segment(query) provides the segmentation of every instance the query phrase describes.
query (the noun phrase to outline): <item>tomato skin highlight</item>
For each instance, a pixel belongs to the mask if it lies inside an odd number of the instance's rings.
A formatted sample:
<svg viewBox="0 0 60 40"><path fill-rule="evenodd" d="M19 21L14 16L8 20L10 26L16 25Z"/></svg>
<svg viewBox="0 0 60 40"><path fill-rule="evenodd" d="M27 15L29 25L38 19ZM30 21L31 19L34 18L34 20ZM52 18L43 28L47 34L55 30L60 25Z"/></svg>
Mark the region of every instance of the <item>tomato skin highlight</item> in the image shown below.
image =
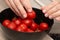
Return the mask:
<svg viewBox="0 0 60 40"><path fill-rule="evenodd" d="M32 22L32 20L28 19L24 19L26 20L22 20L22 23L27 24L25 25L30 26Z"/></svg>
<svg viewBox="0 0 60 40"><path fill-rule="evenodd" d="M41 24L40 22L39 29L42 30L48 30L48 24L43 22Z"/></svg>
<svg viewBox="0 0 60 40"><path fill-rule="evenodd" d="M28 29L26 24L20 24L17 29L17 31L22 32L24 32Z"/></svg>
<svg viewBox="0 0 60 40"><path fill-rule="evenodd" d="M19 19L14 19L16 20L12 20L17 26L21 24L21 20Z"/></svg>
<svg viewBox="0 0 60 40"><path fill-rule="evenodd" d="M2 25L7 27L8 25L9 23L10 25L10 20L4 20L2 24Z"/></svg>
<svg viewBox="0 0 60 40"><path fill-rule="evenodd" d="M32 23L30 27L31 29L35 31L38 27L38 24L34 23Z"/></svg>
<svg viewBox="0 0 60 40"><path fill-rule="evenodd" d="M28 19L34 19L36 16L36 14L33 10L32 12L28 12L27 15L28 15Z"/></svg>
<svg viewBox="0 0 60 40"><path fill-rule="evenodd" d="M17 26L16 25L14 22L11 22L7 27L10 29L15 30Z"/></svg>

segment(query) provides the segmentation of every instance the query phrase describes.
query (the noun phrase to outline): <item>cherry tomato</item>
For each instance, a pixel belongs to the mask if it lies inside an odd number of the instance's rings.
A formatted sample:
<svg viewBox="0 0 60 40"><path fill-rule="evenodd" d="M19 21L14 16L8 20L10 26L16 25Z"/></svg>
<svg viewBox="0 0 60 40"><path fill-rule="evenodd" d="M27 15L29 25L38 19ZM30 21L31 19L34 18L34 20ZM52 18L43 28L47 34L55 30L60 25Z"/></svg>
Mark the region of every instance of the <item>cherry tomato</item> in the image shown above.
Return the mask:
<svg viewBox="0 0 60 40"><path fill-rule="evenodd" d="M22 32L24 32L28 29L26 24L20 24L17 29L17 31Z"/></svg>
<svg viewBox="0 0 60 40"><path fill-rule="evenodd" d="M2 24L4 24L2 25L7 27L8 25L9 23L10 25L10 20L4 20Z"/></svg>
<svg viewBox="0 0 60 40"><path fill-rule="evenodd" d="M30 27L31 29L35 31L38 27L38 24L34 23L32 23Z"/></svg>
<svg viewBox="0 0 60 40"><path fill-rule="evenodd" d="M39 29L42 30L48 30L48 24L43 22L41 24L40 22Z"/></svg>
<svg viewBox="0 0 60 40"><path fill-rule="evenodd" d="M36 14L33 10L32 12L28 12L27 15L28 15L28 19L34 19L36 16Z"/></svg>
<svg viewBox="0 0 60 40"><path fill-rule="evenodd" d="M14 22L11 22L7 27L10 29L14 30L17 26L16 25Z"/></svg>
<svg viewBox="0 0 60 40"><path fill-rule="evenodd" d="M32 20L28 19L24 19L26 20L22 20L22 23L27 24L25 25L30 26L32 22Z"/></svg>
<svg viewBox="0 0 60 40"><path fill-rule="evenodd" d="M25 31L21 29L23 28L19 27L15 30L19 32L23 32Z"/></svg>
<svg viewBox="0 0 60 40"><path fill-rule="evenodd" d="M29 29L27 29L27 32L31 33L29 32L35 32L33 30Z"/></svg>
<svg viewBox="0 0 60 40"><path fill-rule="evenodd" d="M21 20L19 19L14 19L16 20L12 20L17 26L21 24Z"/></svg>

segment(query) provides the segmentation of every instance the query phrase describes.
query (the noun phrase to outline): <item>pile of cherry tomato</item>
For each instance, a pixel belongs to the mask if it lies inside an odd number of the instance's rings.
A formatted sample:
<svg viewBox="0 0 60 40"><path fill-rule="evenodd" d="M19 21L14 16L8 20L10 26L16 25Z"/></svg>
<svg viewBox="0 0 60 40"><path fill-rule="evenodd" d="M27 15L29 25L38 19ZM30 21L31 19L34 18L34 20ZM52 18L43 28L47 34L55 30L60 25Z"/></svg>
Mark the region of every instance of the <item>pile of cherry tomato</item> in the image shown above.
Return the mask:
<svg viewBox="0 0 60 40"><path fill-rule="evenodd" d="M37 16L36 15L34 11L31 12L26 14L29 16L25 19L18 18L14 18L11 20L9 20L7 19L2 22L2 25L12 30L14 30L20 32L41 32L47 30L48 30L48 24L44 22L42 22L38 25L39 24L35 23L33 19Z"/></svg>

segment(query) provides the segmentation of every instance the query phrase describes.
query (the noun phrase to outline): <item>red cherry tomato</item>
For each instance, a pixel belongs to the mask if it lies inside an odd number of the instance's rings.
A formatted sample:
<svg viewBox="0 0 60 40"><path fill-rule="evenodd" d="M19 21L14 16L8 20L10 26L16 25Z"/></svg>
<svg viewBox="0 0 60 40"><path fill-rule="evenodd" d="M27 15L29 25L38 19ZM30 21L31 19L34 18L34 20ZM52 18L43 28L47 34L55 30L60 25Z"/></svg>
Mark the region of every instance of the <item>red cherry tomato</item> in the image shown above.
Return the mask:
<svg viewBox="0 0 60 40"><path fill-rule="evenodd" d="M25 32L28 28L27 29L27 25L23 24L20 24L17 29L17 31L21 32Z"/></svg>
<svg viewBox="0 0 60 40"><path fill-rule="evenodd" d="M43 22L41 24L40 22L39 29L42 30L48 30L48 24Z"/></svg>
<svg viewBox="0 0 60 40"><path fill-rule="evenodd" d="M34 19L36 16L36 14L33 10L32 12L28 12L27 15L28 15L28 19Z"/></svg>
<svg viewBox="0 0 60 40"><path fill-rule="evenodd" d="M14 19L16 20L12 20L17 26L21 24L21 20L19 19Z"/></svg>
<svg viewBox="0 0 60 40"><path fill-rule="evenodd" d="M11 22L7 27L10 29L14 30L17 26L16 25L14 22Z"/></svg>
<svg viewBox="0 0 60 40"><path fill-rule="evenodd" d="M38 27L39 26L35 23L32 23L30 27L31 29L35 31Z"/></svg>
<svg viewBox="0 0 60 40"><path fill-rule="evenodd" d="M27 29L28 34L29 33L34 32L33 30L29 29Z"/></svg>
<svg viewBox="0 0 60 40"><path fill-rule="evenodd" d="M2 25L7 27L8 25L9 23L10 25L10 20L4 20L2 24L4 24Z"/></svg>
<svg viewBox="0 0 60 40"><path fill-rule="evenodd" d="M26 20L22 20L22 23L27 24L25 25L30 26L32 22L32 20L28 19L24 19Z"/></svg>

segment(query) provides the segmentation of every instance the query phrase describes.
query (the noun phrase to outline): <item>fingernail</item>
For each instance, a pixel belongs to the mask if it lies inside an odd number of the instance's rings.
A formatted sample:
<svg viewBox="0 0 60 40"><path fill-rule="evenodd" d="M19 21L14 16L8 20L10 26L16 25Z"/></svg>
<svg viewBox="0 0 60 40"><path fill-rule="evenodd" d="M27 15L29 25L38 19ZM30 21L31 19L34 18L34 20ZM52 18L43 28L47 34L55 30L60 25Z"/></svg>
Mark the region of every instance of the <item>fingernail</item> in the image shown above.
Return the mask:
<svg viewBox="0 0 60 40"><path fill-rule="evenodd" d="M28 9L28 12L32 12L32 9Z"/></svg>
<svg viewBox="0 0 60 40"><path fill-rule="evenodd" d="M46 13L46 10L43 10L43 13Z"/></svg>
<svg viewBox="0 0 60 40"><path fill-rule="evenodd" d="M22 19L27 18L27 14L25 12L24 14L20 14L20 16Z"/></svg>
<svg viewBox="0 0 60 40"><path fill-rule="evenodd" d="M52 19L52 16L49 16L49 19Z"/></svg>
<svg viewBox="0 0 60 40"><path fill-rule="evenodd" d="M45 14L45 17L48 17L48 14Z"/></svg>
<svg viewBox="0 0 60 40"><path fill-rule="evenodd" d="M26 18L27 18L27 14L23 14L23 17Z"/></svg>

